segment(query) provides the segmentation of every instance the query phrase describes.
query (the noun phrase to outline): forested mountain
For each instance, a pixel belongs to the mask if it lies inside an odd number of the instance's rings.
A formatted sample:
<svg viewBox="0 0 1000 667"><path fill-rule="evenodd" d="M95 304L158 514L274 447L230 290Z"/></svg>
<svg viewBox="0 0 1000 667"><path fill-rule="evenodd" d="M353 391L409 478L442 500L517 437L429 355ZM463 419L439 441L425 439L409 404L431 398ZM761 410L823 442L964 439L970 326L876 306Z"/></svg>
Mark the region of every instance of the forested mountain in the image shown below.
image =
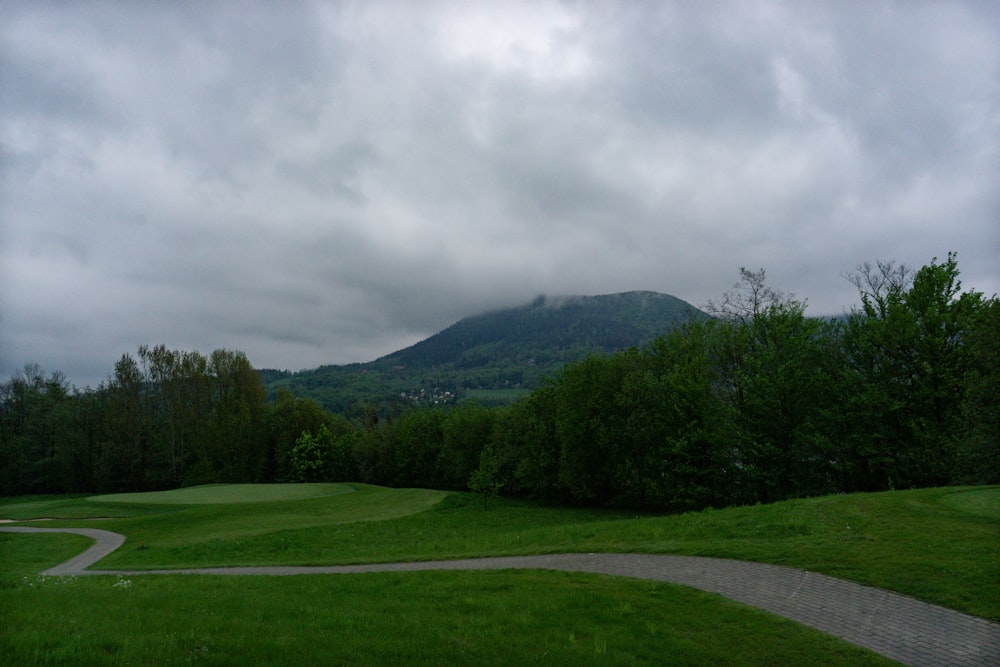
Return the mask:
<svg viewBox="0 0 1000 667"><path fill-rule="evenodd" d="M700 309L669 295L644 290L599 296L539 297L527 305L471 316L414 345L365 364L330 366L294 373L270 370L260 371L270 394L287 387L294 395L311 397L331 410L341 413L357 403L445 403L470 394L485 403L505 402L537 387L543 377L550 376L566 364L597 352L608 353L642 345L689 320L707 317Z"/></svg>

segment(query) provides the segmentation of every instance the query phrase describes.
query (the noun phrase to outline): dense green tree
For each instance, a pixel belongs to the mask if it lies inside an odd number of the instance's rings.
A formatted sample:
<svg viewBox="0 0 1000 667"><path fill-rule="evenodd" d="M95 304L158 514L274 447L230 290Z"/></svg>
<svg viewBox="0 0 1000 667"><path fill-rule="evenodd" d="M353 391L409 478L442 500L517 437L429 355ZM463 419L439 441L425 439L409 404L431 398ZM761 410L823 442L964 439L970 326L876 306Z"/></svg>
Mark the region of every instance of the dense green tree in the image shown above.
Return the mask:
<svg viewBox="0 0 1000 667"><path fill-rule="evenodd" d="M1000 300L995 296L984 303L973 324L963 337L966 354L963 377L964 392L960 417L962 421L955 472L953 480L961 483L1000 484L1000 384Z"/></svg>
<svg viewBox="0 0 1000 667"><path fill-rule="evenodd" d="M495 412L471 401L464 401L446 411L441 427L442 431L441 445L436 458L436 485L440 488L460 490L464 488L471 473L480 467L480 454L492 438L495 419Z"/></svg>
<svg viewBox="0 0 1000 667"><path fill-rule="evenodd" d="M146 489L145 468L147 462L151 432L149 405L144 400L145 377L134 357L126 353L116 363L106 390L107 396L103 436L99 442L95 465L95 487L102 491L137 491Z"/></svg>
<svg viewBox="0 0 1000 667"><path fill-rule="evenodd" d="M184 484L196 483L202 474L202 479L213 476L205 461L205 444L210 435L208 431L213 407L208 359L200 353L172 350L163 345L153 347L141 346L137 353L143 380L142 400L147 405L150 421L150 458L146 465L146 485L153 488L171 488Z"/></svg>
<svg viewBox="0 0 1000 667"><path fill-rule="evenodd" d="M394 456L394 485L404 487L417 487L432 488L437 487L436 464L443 442L443 429L444 413L438 409L425 408L409 412L398 419L393 430Z"/></svg>
<svg viewBox="0 0 1000 667"><path fill-rule="evenodd" d="M212 481L261 481L266 470L266 440L264 436L265 392L261 379L243 353L219 349L211 353L208 364L213 405L213 415L204 447L206 462L211 472Z"/></svg>
<svg viewBox="0 0 1000 667"><path fill-rule="evenodd" d="M107 398L101 402L103 429L97 441L94 463L94 485L102 490L143 490L222 481L262 481L266 472L266 451L263 425L264 391L259 377L242 353L217 350L208 358L197 353L172 350L162 346L139 348L138 359L126 354L120 359L110 380L99 392Z"/></svg>
<svg viewBox="0 0 1000 667"><path fill-rule="evenodd" d="M54 438L53 485L45 490L69 493L78 493L93 491L94 458L102 420L100 395L93 392L80 392L74 390L56 404L50 416Z"/></svg>
<svg viewBox="0 0 1000 667"><path fill-rule="evenodd" d="M397 463L396 450L396 421L388 417L382 418L374 407L366 406L362 413L366 426L358 431L358 435L355 439L355 458L358 468L359 480L365 483L392 486L398 478L396 467Z"/></svg>
<svg viewBox="0 0 1000 667"><path fill-rule="evenodd" d="M752 499L766 501L787 497L826 493L836 488L837 478L836 444L830 440L837 418L830 409L838 397L840 377L836 326L805 316L806 303L768 286L764 270L753 272L741 268L741 280L723 299L721 306L709 309L721 319L721 361L727 403L735 410L738 421L738 459L743 483L750 486Z"/></svg>
<svg viewBox="0 0 1000 667"><path fill-rule="evenodd" d="M555 429L559 447L558 487L573 502L604 504L615 498L615 466L622 461L626 415L619 407L616 400L624 379L624 365L615 356L593 355L580 362L568 365L559 376L555 392Z"/></svg>
<svg viewBox="0 0 1000 667"><path fill-rule="evenodd" d="M68 383L60 372L54 372L47 376L38 364L26 364L24 368L14 373L10 380L0 386L0 488L5 493L38 493L67 490L69 485L65 477L66 452L69 443L62 439L72 432L71 424L67 424L67 405L71 400Z"/></svg>
<svg viewBox="0 0 1000 667"><path fill-rule="evenodd" d="M480 494L483 500L483 510L489 510L489 499L497 496L504 485L500 478L500 469L501 461L496 450L493 445L487 445L480 453L478 465L469 477L468 487L472 492Z"/></svg>
<svg viewBox="0 0 1000 667"><path fill-rule="evenodd" d="M298 437L304 432L316 433L324 425L334 436L338 437L352 430L345 417L336 416L322 408L318 402L308 398L296 397L287 389L280 389L273 401L268 404L264 420L265 450L263 463L264 469L263 477L268 480L281 482L293 479L290 455Z"/></svg>
<svg viewBox="0 0 1000 667"><path fill-rule="evenodd" d="M734 411L717 395L724 379L716 361L720 323L697 320L658 338L645 348L625 383L620 401L628 410L627 434L633 456L623 471L629 477L623 484L623 499L629 505L680 510L722 505L740 500Z"/></svg>
<svg viewBox="0 0 1000 667"><path fill-rule="evenodd" d="M335 482L344 482L359 481L359 476L356 451L362 435L350 426L346 419L342 423L346 425L346 429L334 438L330 459L328 481Z"/></svg>
<svg viewBox="0 0 1000 667"><path fill-rule="evenodd" d="M496 456L497 479L508 492L552 501L559 497L558 486L560 447L556 432L556 383L552 382L536 390L527 397L501 410L496 419L491 438L491 446Z"/></svg>
<svg viewBox="0 0 1000 667"><path fill-rule="evenodd" d="M862 307L851 312L843 342L855 376L846 397L857 417L858 428L849 444L876 488L889 485L903 487L945 484L955 475L959 439L965 430L961 421L964 390L970 358L966 338L976 339L976 325L987 321L982 314L989 304L977 292L962 292L956 257L952 253L944 263L938 264L936 258L913 275L912 280L871 281L863 266L855 274L853 282L861 285ZM895 277L909 276L908 272L896 270Z"/></svg>
<svg viewBox="0 0 1000 667"><path fill-rule="evenodd" d="M328 480L334 448L334 438L324 423L319 429L315 436L309 431L303 432L297 439L289 455L291 467L292 482L319 482Z"/></svg>

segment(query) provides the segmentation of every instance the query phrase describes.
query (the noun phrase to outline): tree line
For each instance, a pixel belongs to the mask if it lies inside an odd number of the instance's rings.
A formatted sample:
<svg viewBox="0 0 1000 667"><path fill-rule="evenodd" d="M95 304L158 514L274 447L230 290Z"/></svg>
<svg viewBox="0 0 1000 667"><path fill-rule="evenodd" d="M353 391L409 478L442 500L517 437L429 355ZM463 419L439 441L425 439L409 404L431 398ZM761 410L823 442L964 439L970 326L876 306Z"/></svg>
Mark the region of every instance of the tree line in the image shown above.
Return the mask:
<svg viewBox="0 0 1000 667"><path fill-rule="evenodd" d="M955 255L915 271L890 262L861 266L850 278L859 288L862 304L843 319L827 320L805 317L805 304L768 287L763 272L741 271L741 282L717 304L708 304L715 319L690 322L642 348L589 358L567 367L557 379L509 411L482 458L484 466L504 489L568 502L677 510L750 503L821 494L966 483L1000 483L1000 301L961 290Z"/></svg>
<svg viewBox="0 0 1000 667"><path fill-rule="evenodd" d="M643 347L589 356L570 364L527 397L509 406L490 408L466 401L446 408L421 408L393 414L359 402L342 415L283 390L267 401L261 379L242 353L219 350L209 355L146 346L118 361L110 378L95 390L73 391L58 372L48 376L31 364L0 387L0 494L152 490L212 482L357 481L382 485L424 487L530 496L554 502L676 511L832 493L1000 481L1000 301L973 291L962 291L956 257L915 270L891 261L860 265L850 276L862 303L841 319L807 318L805 303L768 286L764 271L741 270L739 284L708 308L714 318L687 322Z"/></svg>

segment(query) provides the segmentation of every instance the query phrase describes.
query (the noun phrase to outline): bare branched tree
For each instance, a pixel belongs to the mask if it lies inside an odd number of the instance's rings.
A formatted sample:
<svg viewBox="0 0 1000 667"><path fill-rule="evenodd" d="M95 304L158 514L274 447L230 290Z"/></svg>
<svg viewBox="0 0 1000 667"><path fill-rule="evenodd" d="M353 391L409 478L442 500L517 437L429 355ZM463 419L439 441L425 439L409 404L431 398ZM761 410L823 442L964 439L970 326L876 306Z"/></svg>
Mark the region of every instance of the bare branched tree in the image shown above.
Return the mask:
<svg viewBox="0 0 1000 667"><path fill-rule="evenodd" d="M874 263L866 262L858 265L853 272L844 274L845 278L858 289L865 310L883 319L887 312L890 301L893 295L899 295L908 290L912 283L915 271L907 265L901 263L897 264L894 260L879 260Z"/></svg>
<svg viewBox="0 0 1000 667"><path fill-rule="evenodd" d="M796 300L792 294L788 294L767 285L765 270L751 271L742 266L740 270L741 280L733 285L731 290L723 294L721 302L709 301L703 308L710 314L721 319L732 320L748 323L753 321L777 307L791 306L797 308L804 309L805 303Z"/></svg>

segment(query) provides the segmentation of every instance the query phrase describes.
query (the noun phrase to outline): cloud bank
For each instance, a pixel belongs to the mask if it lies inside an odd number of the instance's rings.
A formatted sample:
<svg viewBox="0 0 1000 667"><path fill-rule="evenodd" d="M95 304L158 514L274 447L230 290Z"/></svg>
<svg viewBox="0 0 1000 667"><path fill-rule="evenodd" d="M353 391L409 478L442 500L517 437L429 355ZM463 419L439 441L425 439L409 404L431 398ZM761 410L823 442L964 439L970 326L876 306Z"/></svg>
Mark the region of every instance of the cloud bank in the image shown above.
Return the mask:
<svg viewBox="0 0 1000 667"><path fill-rule="evenodd" d="M741 266L766 269L773 286L807 299L813 314L838 313L856 303L854 289L841 275L867 259L894 259L918 266L957 250L964 285L991 294L1000 291L1000 13L995 3L597 2L422 2L6 3L0 8L0 378L32 360L82 385L100 382L120 356L146 343L206 351L221 347L245 351L255 366L296 369L373 359L415 342L467 315L526 302L537 294L595 294L649 288L701 305L731 287Z"/></svg>

